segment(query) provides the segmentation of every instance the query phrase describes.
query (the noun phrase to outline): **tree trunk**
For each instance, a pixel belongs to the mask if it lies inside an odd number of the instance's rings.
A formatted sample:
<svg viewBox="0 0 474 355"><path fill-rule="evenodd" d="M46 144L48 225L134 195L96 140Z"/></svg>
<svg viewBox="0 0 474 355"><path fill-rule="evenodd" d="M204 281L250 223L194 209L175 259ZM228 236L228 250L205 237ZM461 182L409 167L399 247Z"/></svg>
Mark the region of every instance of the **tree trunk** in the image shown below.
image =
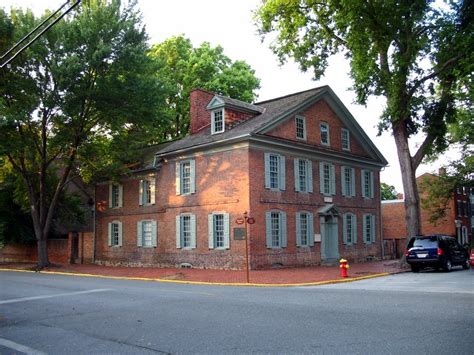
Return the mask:
<svg viewBox="0 0 474 355"><path fill-rule="evenodd" d="M50 265L50 264L48 256L47 243L47 237L42 235L37 241L38 254L38 258L37 269L40 270Z"/></svg>
<svg viewBox="0 0 474 355"><path fill-rule="evenodd" d="M406 217L405 215L406 229L406 245L410 238L420 234L421 230L420 219L420 205L417 185L416 182L416 170L413 166L413 160L411 156L408 141L408 135L402 120L393 126L393 134L395 139L400 166L404 191L405 205ZM401 259L401 263L405 263L405 255L403 254Z"/></svg>

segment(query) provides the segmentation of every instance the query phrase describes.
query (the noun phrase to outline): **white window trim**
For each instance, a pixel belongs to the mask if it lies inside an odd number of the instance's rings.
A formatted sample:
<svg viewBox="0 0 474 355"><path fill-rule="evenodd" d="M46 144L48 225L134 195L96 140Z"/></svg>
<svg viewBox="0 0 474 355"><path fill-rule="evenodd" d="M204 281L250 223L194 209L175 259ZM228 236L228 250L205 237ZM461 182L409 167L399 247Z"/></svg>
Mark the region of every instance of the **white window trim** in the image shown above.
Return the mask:
<svg viewBox="0 0 474 355"><path fill-rule="evenodd" d="M156 248L157 246L157 238L158 240L157 232L158 234L157 228L157 224L156 220L150 219L144 219L146 220L141 220L137 222L137 246L143 248ZM143 223L151 223L152 230L151 233L152 233L151 238L152 236L151 244L150 246L146 246L144 245L143 228Z"/></svg>
<svg viewBox="0 0 474 355"><path fill-rule="evenodd" d="M354 197L356 196L355 189L355 168L348 166L341 166L341 192L344 197L348 197L349 198ZM349 194L347 190L346 179L346 170L350 171L350 188L351 190Z"/></svg>
<svg viewBox="0 0 474 355"><path fill-rule="evenodd" d="M108 246L113 248L122 247L123 243L123 233L122 222L117 220L114 220L108 223ZM118 242L117 244L113 244L112 227L113 223L118 225Z"/></svg>
<svg viewBox="0 0 474 355"><path fill-rule="evenodd" d="M364 244L371 244L375 243L376 233L375 219L375 215L369 214L364 214L363 217L363 234L362 236ZM367 221L367 217L370 217L371 230L370 241L366 241Z"/></svg>
<svg viewBox="0 0 474 355"><path fill-rule="evenodd" d="M306 120L306 119L304 116L299 115L295 116L295 131L296 139L304 141L308 140L307 139ZM298 137L298 120L301 119L303 124L303 137Z"/></svg>
<svg viewBox="0 0 474 355"><path fill-rule="evenodd" d="M322 145L326 146L330 146L330 128L328 123L326 122L320 122L320 140ZM326 127L327 135L327 143L324 143L322 139L322 135L323 127L324 126Z"/></svg>
<svg viewBox="0 0 474 355"><path fill-rule="evenodd" d="M123 186L122 184L114 183L110 183L109 186L109 208L114 209L122 208L123 206ZM118 187L118 195L117 204L115 207L113 204L113 187L116 186Z"/></svg>
<svg viewBox="0 0 474 355"><path fill-rule="evenodd" d="M228 212L213 212L208 215L208 235L209 249L222 250L230 249L230 218ZM223 215L224 239L224 245L221 247L217 247L216 244L215 228L214 221L214 217L217 215Z"/></svg>
<svg viewBox="0 0 474 355"><path fill-rule="evenodd" d="M156 178L154 177L148 177L140 179L139 184L139 206L150 206L155 204L156 184ZM144 199L145 198L144 183L146 181L150 183L150 202L145 202Z"/></svg>
<svg viewBox="0 0 474 355"><path fill-rule="evenodd" d="M176 216L176 246L178 249L187 250L195 249L197 245L196 238L196 216L192 213L183 213ZM190 221L191 245L186 247L183 246L184 241L184 237L181 234L181 218L185 216L189 216L190 217Z"/></svg>
<svg viewBox="0 0 474 355"><path fill-rule="evenodd" d="M264 153L265 175L265 188L274 191L284 191L286 187L286 169L285 156L275 153ZM270 156L276 156L278 159L278 187L271 187L270 168Z"/></svg>
<svg viewBox="0 0 474 355"><path fill-rule="evenodd" d="M313 214L307 211L298 211L295 216L296 216L296 222L295 220L296 230L296 246L305 248L314 246L314 219ZM301 235L301 228L300 219L303 214L307 215L307 243L303 244L302 242Z"/></svg>
<svg viewBox="0 0 474 355"><path fill-rule="evenodd" d="M176 172L175 179L176 191L176 195L180 195L184 196L194 194L196 191L196 182L195 184L196 176L196 164L194 159L185 159L187 160L176 161ZM183 193L182 182L182 166L189 162L190 166L190 191L186 193Z"/></svg>
<svg viewBox="0 0 474 355"><path fill-rule="evenodd" d="M350 137L350 131L346 128L341 128L341 144L342 150L349 151L351 150ZM343 145L343 140L344 142L343 135L344 137L344 132L348 133L347 134L347 145L349 146L345 147Z"/></svg>
<svg viewBox="0 0 474 355"><path fill-rule="evenodd" d="M361 172L361 185L362 197L366 199L370 199L374 198L374 175L373 171L362 169ZM365 184L365 178L368 173L369 181L369 191L367 191Z"/></svg>
<svg viewBox="0 0 474 355"><path fill-rule="evenodd" d="M295 190L296 192L307 193L312 193L313 191L313 172L312 161L307 159L295 158L294 161L294 180ZM300 176L299 165L300 161L305 161L306 163L306 189L305 191L301 190L300 181Z"/></svg>
<svg viewBox="0 0 474 355"><path fill-rule="evenodd" d="M336 195L336 190L335 171L335 165L331 163L327 162L320 162L320 193L326 196ZM325 184L324 183L324 167L325 165L329 166L329 192L326 192L324 188Z"/></svg>
<svg viewBox="0 0 474 355"><path fill-rule="evenodd" d="M211 113L211 134L216 134L225 132L225 110L222 106L222 108L217 108L212 110ZM222 129L218 131L215 130L215 113L217 112L221 112L222 114Z"/></svg>
<svg viewBox="0 0 474 355"><path fill-rule="evenodd" d="M351 213L347 213L343 214L343 238L344 244L349 245L353 245L357 244L357 218L355 214ZM347 226L347 217L350 216L351 218L351 224L352 230L351 228L352 233L350 242L348 241Z"/></svg>

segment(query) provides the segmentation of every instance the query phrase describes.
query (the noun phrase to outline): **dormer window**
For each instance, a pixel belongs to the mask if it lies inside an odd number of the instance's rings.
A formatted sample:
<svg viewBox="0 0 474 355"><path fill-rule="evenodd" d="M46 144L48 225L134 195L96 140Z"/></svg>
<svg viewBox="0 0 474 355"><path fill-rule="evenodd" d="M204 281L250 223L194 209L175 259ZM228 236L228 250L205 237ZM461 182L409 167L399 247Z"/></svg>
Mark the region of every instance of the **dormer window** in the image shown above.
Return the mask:
<svg viewBox="0 0 474 355"><path fill-rule="evenodd" d="M220 133L224 132L225 128L224 121L224 110L225 109L221 108L212 111L211 122L211 126L212 134Z"/></svg>

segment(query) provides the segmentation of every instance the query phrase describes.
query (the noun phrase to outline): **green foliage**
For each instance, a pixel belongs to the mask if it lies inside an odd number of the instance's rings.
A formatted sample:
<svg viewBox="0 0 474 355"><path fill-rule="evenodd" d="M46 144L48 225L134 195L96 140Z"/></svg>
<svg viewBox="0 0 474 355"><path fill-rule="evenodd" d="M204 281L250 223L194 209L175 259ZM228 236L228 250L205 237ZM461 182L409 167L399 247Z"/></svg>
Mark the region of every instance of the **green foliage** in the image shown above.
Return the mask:
<svg viewBox="0 0 474 355"><path fill-rule="evenodd" d="M259 88L259 80L255 77L254 72L249 65L242 61L233 61L225 55L222 47L218 46L214 48L207 42L203 43L200 47L194 48L190 40L182 36L177 36L153 46L149 53L149 57L153 59L156 67L156 75L163 84L166 93L167 111L165 116L166 121L161 130L161 137L166 139L184 137L189 131L189 92L197 87L247 102L253 101L256 97L255 90Z"/></svg>
<svg viewBox="0 0 474 355"><path fill-rule="evenodd" d="M394 186L393 185L389 185L385 183L382 182L380 186L381 188L381 199L384 200L395 200L399 197L397 197L397 193Z"/></svg>

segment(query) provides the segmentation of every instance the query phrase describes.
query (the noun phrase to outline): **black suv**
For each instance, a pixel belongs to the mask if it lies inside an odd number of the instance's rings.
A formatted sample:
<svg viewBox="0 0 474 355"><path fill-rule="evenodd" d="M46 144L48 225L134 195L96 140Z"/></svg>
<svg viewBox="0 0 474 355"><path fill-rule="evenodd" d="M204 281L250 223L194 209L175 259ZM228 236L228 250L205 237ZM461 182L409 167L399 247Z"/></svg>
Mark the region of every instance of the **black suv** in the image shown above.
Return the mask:
<svg viewBox="0 0 474 355"><path fill-rule="evenodd" d="M469 269L470 267L468 251L464 247L460 245L456 239L450 236L442 235L432 235L428 236L419 236L411 238L408 244L406 252L406 259L413 272L418 272L423 268L427 267L442 268L446 271L450 271L454 265L461 265L465 269Z"/></svg>

